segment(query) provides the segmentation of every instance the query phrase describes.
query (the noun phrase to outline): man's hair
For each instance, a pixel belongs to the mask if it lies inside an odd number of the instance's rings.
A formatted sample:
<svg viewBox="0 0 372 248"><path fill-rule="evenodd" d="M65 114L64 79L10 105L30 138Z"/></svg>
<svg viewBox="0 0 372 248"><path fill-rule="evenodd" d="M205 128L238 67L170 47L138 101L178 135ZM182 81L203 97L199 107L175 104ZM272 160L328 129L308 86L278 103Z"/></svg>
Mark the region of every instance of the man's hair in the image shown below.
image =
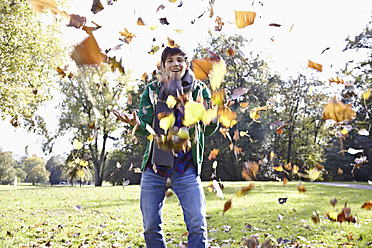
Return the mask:
<svg viewBox="0 0 372 248"><path fill-rule="evenodd" d="M161 57L161 63L163 67L165 66L165 62L167 58L177 54L181 54L184 58L186 62L187 60L187 55L185 51L180 47L176 47L172 48L167 46L163 51Z"/></svg>

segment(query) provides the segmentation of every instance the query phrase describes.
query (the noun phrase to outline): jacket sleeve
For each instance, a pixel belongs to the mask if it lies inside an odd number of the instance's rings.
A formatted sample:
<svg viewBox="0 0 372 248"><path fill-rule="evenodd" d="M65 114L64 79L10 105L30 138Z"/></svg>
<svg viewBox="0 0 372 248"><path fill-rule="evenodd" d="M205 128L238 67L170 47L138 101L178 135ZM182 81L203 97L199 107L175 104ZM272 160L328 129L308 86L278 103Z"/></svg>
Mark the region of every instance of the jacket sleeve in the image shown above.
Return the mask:
<svg viewBox="0 0 372 248"><path fill-rule="evenodd" d="M146 136L150 133L146 130L146 125L152 126L153 118L153 114L154 112L152 104L150 98L150 85L148 85L145 90L141 97L140 101L139 108L138 116L141 123L136 131L137 134Z"/></svg>

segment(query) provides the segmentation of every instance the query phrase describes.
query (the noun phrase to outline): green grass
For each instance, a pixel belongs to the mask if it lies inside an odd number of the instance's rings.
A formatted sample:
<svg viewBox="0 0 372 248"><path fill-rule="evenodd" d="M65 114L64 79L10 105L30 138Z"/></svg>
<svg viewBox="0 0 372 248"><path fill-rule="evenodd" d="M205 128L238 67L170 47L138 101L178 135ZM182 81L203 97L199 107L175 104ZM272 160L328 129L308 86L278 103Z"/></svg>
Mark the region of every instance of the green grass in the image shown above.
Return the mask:
<svg viewBox="0 0 372 248"><path fill-rule="evenodd" d="M243 186L247 186L249 182L224 182L224 200L207 190L208 183L204 183L207 200L208 229L212 247L243 247L244 239L256 235L261 243L266 239L271 239L273 244L279 239L297 242L306 247L343 247L339 244L351 243L356 247L366 247L372 240L372 210L360 209L364 202L372 199L372 190L362 190L305 183L307 192L300 195L296 186L299 182L289 182L284 188L280 182L255 182L255 188L238 199L236 192ZM12 186L0 186L0 247L47 247L48 243L55 247L100 247L144 247L142 220L139 204L140 186L136 185L123 187L101 187L85 186L81 188L77 186L39 187L21 185L16 188ZM177 247L178 243L188 240L185 236L186 228L183 222L182 211L176 196L167 198L163 213L164 230L169 247ZM329 201L334 197L338 199L335 209L339 214L346 201L351 210L351 214L358 217L358 224L333 222L325 217L326 211L334 211ZM320 224L313 223L311 217L314 211L319 212ZM223 214L224 204L227 199L232 199L232 207ZM279 204L278 198L288 197L287 203ZM352 240L348 240L348 234L353 236ZM75 206L82 205L80 211ZM283 246L278 243L278 248Z"/></svg>

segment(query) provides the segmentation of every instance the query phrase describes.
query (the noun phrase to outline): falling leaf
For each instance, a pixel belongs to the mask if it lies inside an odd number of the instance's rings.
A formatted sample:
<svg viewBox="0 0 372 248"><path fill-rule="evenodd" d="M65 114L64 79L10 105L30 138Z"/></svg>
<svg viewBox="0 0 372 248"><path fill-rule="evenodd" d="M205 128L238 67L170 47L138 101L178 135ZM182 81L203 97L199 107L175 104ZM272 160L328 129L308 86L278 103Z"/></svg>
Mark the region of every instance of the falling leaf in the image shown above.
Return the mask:
<svg viewBox="0 0 372 248"><path fill-rule="evenodd" d="M175 43L176 42L168 37L167 38L168 42L168 46L172 48L178 47L179 46Z"/></svg>
<svg viewBox="0 0 372 248"><path fill-rule="evenodd" d="M314 166L317 170L322 171L324 168L325 167L317 163L315 163Z"/></svg>
<svg viewBox="0 0 372 248"><path fill-rule="evenodd" d="M357 150L353 148L349 148L347 151L348 153L354 155L358 153L363 153L364 150L362 149Z"/></svg>
<svg viewBox="0 0 372 248"><path fill-rule="evenodd" d="M254 188L254 184L252 183L250 183L249 186L245 186L238 190L237 195L239 197L243 196L244 194L248 192Z"/></svg>
<svg viewBox="0 0 372 248"><path fill-rule="evenodd" d="M277 27L281 27L281 24L274 23L270 23L269 26Z"/></svg>
<svg viewBox="0 0 372 248"><path fill-rule="evenodd" d="M137 25L141 26L145 26L145 24L140 16L137 21Z"/></svg>
<svg viewBox="0 0 372 248"><path fill-rule="evenodd" d="M79 178L83 178L85 174L83 170L78 170L77 169L76 174Z"/></svg>
<svg viewBox="0 0 372 248"><path fill-rule="evenodd" d="M251 181L255 180L255 178L258 172L259 168L257 162L253 161L247 161L249 162L244 162L243 167L242 174L246 181Z"/></svg>
<svg viewBox="0 0 372 248"><path fill-rule="evenodd" d="M224 104L225 96L225 90L223 89L221 90L216 90L212 91L211 98L212 101L214 105L218 106L222 106Z"/></svg>
<svg viewBox="0 0 372 248"><path fill-rule="evenodd" d="M122 65L122 57L119 62L118 60L117 62L116 57L117 56L112 57L107 57L107 58L106 62L110 65L112 72L116 72L115 71L117 68L121 74L125 75L125 71L123 66Z"/></svg>
<svg viewBox="0 0 372 248"><path fill-rule="evenodd" d="M325 106L324 108L323 117L324 120L332 119L336 121L337 122L345 121L346 119L349 123L356 115L356 113L352 110L350 105L346 105L336 99L336 97L333 97Z"/></svg>
<svg viewBox="0 0 372 248"><path fill-rule="evenodd" d="M292 170L292 166L290 161L289 163L288 163L285 165L284 166L285 169L289 171Z"/></svg>
<svg viewBox="0 0 372 248"><path fill-rule="evenodd" d="M235 56L235 52L230 46L226 51L226 55L231 56Z"/></svg>
<svg viewBox="0 0 372 248"><path fill-rule="evenodd" d="M95 129L95 121L92 121L92 122L88 124L88 128L91 129Z"/></svg>
<svg viewBox="0 0 372 248"><path fill-rule="evenodd" d="M67 26L78 28L79 28L85 25L86 21L86 17L81 16L72 14L70 16L70 21L68 25Z"/></svg>
<svg viewBox="0 0 372 248"><path fill-rule="evenodd" d="M191 63L192 63L192 69L195 75L195 78L199 80L204 80L208 78L209 76L209 74L213 67L213 63L211 59L209 58L205 58L201 60L199 59L193 59Z"/></svg>
<svg viewBox="0 0 372 248"><path fill-rule="evenodd" d="M93 0L93 2L92 6L91 11L95 14L99 12L104 9L104 8L101 2L99 1L101 0Z"/></svg>
<svg viewBox="0 0 372 248"><path fill-rule="evenodd" d="M308 60L308 67L312 68L318 71L322 72L322 65L317 63L312 62L314 61Z"/></svg>
<svg viewBox="0 0 372 248"><path fill-rule="evenodd" d="M367 201L363 204L361 208L363 209L370 210L372 207L372 201L370 200Z"/></svg>
<svg viewBox="0 0 372 248"><path fill-rule="evenodd" d="M82 64L91 65L98 65L106 60L105 58L106 56L102 54L94 37L94 36L90 35L89 37L85 39L82 43L76 46L75 47L71 55L71 57L75 62L78 65L84 65Z"/></svg>
<svg viewBox="0 0 372 248"><path fill-rule="evenodd" d="M161 118L159 118L159 127L163 129L165 132L166 134L168 130L172 127L173 127L173 126L175 122L175 117L173 113L171 113L165 117Z"/></svg>
<svg viewBox="0 0 372 248"><path fill-rule="evenodd" d="M218 109L216 108L210 108L212 109L208 109L205 114L203 120L202 120L204 125L208 125L214 120L218 117L217 112Z"/></svg>
<svg viewBox="0 0 372 248"><path fill-rule="evenodd" d="M59 75L61 75L62 79L63 78L66 76L66 72L65 74L64 70L59 67L56 68L56 69Z"/></svg>
<svg viewBox="0 0 372 248"><path fill-rule="evenodd" d="M283 167L280 165L281 166L273 167L274 170L281 172L279 171L283 171Z"/></svg>
<svg viewBox="0 0 372 248"><path fill-rule="evenodd" d="M303 185L301 181L297 186L299 193L305 193L306 191L306 190L304 183Z"/></svg>
<svg viewBox="0 0 372 248"><path fill-rule="evenodd" d="M218 62L214 63L213 62L213 67L209 74L210 82L212 90L214 90L218 89L223 81L225 76L227 72L225 61L221 58Z"/></svg>
<svg viewBox="0 0 372 248"><path fill-rule="evenodd" d="M159 20L162 25L169 25L169 22L168 22L166 17L162 18L159 19Z"/></svg>
<svg viewBox="0 0 372 248"><path fill-rule="evenodd" d="M119 31L120 35L125 37L124 41L128 44L131 42L132 38L136 37L135 35L131 33L125 28L124 27L124 32Z"/></svg>
<svg viewBox="0 0 372 248"><path fill-rule="evenodd" d="M370 98L371 92L369 88L367 91L363 92L362 96L364 100L368 100Z"/></svg>
<svg viewBox="0 0 372 248"><path fill-rule="evenodd" d="M238 88L233 90L233 94L231 96L231 100L233 100L237 99L241 96L248 92L249 89L247 88Z"/></svg>
<svg viewBox="0 0 372 248"><path fill-rule="evenodd" d="M158 51L159 51L160 47L158 46L152 46L150 53L149 51L148 53L152 55Z"/></svg>
<svg viewBox="0 0 372 248"><path fill-rule="evenodd" d="M334 82L338 84L336 85L340 84L344 84L344 80L343 79L339 79L339 77L336 77L336 79L333 78L329 79L330 84L332 82Z"/></svg>
<svg viewBox="0 0 372 248"><path fill-rule="evenodd" d="M166 103L168 107L168 108L173 109L174 107L177 103L177 101L174 96L170 95L169 95L166 101Z"/></svg>
<svg viewBox="0 0 372 248"><path fill-rule="evenodd" d="M288 181L288 180L285 176L283 179L283 186L287 186L286 185Z"/></svg>
<svg viewBox="0 0 372 248"><path fill-rule="evenodd" d="M231 208L232 204L232 200L230 199L226 201L224 205L223 215L227 210L229 210Z"/></svg>
<svg viewBox="0 0 372 248"><path fill-rule="evenodd" d="M218 16L217 16L215 21L216 25L215 27L215 31L221 31L224 24L225 23L221 21L223 20Z"/></svg>
<svg viewBox="0 0 372 248"><path fill-rule="evenodd" d="M284 132L283 129L284 125L280 126L277 130L276 128L276 133L278 134L282 134Z"/></svg>
<svg viewBox="0 0 372 248"><path fill-rule="evenodd" d="M32 10L36 12L43 12L44 8L48 9L50 10L52 14L56 15L58 13L62 16L68 18L70 18L68 14L66 12L58 10L58 5L56 1L54 0L31 0L30 2Z"/></svg>
<svg viewBox="0 0 372 248"><path fill-rule="evenodd" d="M248 102L241 102L240 105L241 111L244 113L247 108L248 108L249 104Z"/></svg>
<svg viewBox="0 0 372 248"><path fill-rule="evenodd" d="M271 151L270 155L270 159L272 162L275 155L273 151Z"/></svg>
<svg viewBox="0 0 372 248"><path fill-rule="evenodd" d="M309 175L308 175L310 180L313 181L314 181L319 178L319 177L322 173L322 171L320 171L315 168L311 168L309 171Z"/></svg>
<svg viewBox="0 0 372 248"><path fill-rule="evenodd" d="M296 165L294 165L292 171L293 174L297 174L299 170L299 167Z"/></svg>
<svg viewBox="0 0 372 248"><path fill-rule="evenodd" d="M157 13L159 10L163 10L165 7L165 6L161 4L162 5L159 5L156 11Z"/></svg>
<svg viewBox="0 0 372 248"><path fill-rule="evenodd" d="M218 109L219 123L224 127L227 128L232 128L237 122L236 117L237 119L237 115L236 112L231 111L229 108L221 108L223 109Z"/></svg>
<svg viewBox="0 0 372 248"><path fill-rule="evenodd" d="M340 168L338 168L338 174L341 175L343 174L343 170Z"/></svg>
<svg viewBox="0 0 372 248"><path fill-rule="evenodd" d="M334 208L338 200L336 198L332 198L330 201L330 203Z"/></svg>
<svg viewBox="0 0 372 248"><path fill-rule="evenodd" d="M206 111L202 103L192 102L186 102L185 107L185 111L183 123L186 126L190 126L198 122L199 121L203 120Z"/></svg>
<svg viewBox="0 0 372 248"><path fill-rule="evenodd" d="M13 127L17 127L19 125L17 121L16 122L15 118L12 118L10 121L10 122Z"/></svg>
<svg viewBox="0 0 372 248"><path fill-rule="evenodd" d="M328 47L324 49L321 53L322 54L326 51L330 49L330 47Z"/></svg>
<svg viewBox="0 0 372 248"><path fill-rule="evenodd" d="M250 111L250 118L254 120L257 120L259 117L259 115L257 111Z"/></svg>
<svg viewBox="0 0 372 248"><path fill-rule="evenodd" d="M77 150L78 150L82 149L83 145L83 144L76 139L74 139L73 144L73 148Z"/></svg>
<svg viewBox="0 0 372 248"><path fill-rule="evenodd" d="M215 170L217 168L218 162L216 161L214 161L212 165L212 168Z"/></svg>
<svg viewBox="0 0 372 248"><path fill-rule="evenodd" d="M243 28L249 25L253 24L256 16L256 14L255 12L247 11L236 11L235 9L235 23L238 28Z"/></svg>
<svg viewBox="0 0 372 248"><path fill-rule="evenodd" d="M208 158L209 160L216 159L217 154L218 156L219 149L213 149L210 153Z"/></svg>
<svg viewBox="0 0 372 248"><path fill-rule="evenodd" d="M358 132L359 135L368 136L369 136L369 131L368 131L365 129L360 129Z"/></svg>
<svg viewBox="0 0 372 248"><path fill-rule="evenodd" d="M320 218L318 214L319 213L313 212L312 219L313 222L315 223L319 223L320 222Z"/></svg>

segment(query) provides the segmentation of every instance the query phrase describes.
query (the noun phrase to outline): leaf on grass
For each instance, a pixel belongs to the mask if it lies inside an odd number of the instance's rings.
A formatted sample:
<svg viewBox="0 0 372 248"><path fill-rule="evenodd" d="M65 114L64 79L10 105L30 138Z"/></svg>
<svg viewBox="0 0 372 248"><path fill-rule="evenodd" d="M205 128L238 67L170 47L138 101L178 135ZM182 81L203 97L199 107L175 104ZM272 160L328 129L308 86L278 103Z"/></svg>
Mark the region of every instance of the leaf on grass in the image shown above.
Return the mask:
<svg viewBox="0 0 372 248"><path fill-rule="evenodd" d="M361 208L363 209L370 210L372 207L372 201L370 200L367 201L363 204Z"/></svg>
<svg viewBox="0 0 372 248"><path fill-rule="evenodd" d="M249 25L253 24L256 16L256 14L255 12L247 11L236 11L235 9L235 23L238 28L243 28Z"/></svg>
<svg viewBox="0 0 372 248"><path fill-rule="evenodd" d="M106 60L106 55L102 54L95 39L93 35L90 35L89 37L85 39L82 43L76 46L75 47L71 55L71 57L75 62L78 65L98 65Z"/></svg>
<svg viewBox="0 0 372 248"><path fill-rule="evenodd" d="M216 159L217 154L218 156L219 149L213 149L210 153L208 158L209 160Z"/></svg>
<svg viewBox="0 0 372 248"><path fill-rule="evenodd" d="M226 201L224 205L223 215L227 210L229 210L231 208L232 204L232 200L230 199Z"/></svg>
<svg viewBox="0 0 372 248"><path fill-rule="evenodd" d="M308 60L308 67L312 68L318 71L322 72L322 65L314 62L310 60Z"/></svg>
<svg viewBox="0 0 372 248"><path fill-rule="evenodd" d="M312 219L313 222L315 223L319 223L320 222L320 218L318 214L319 213L313 212Z"/></svg>
<svg viewBox="0 0 372 248"><path fill-rule="evenodd" d="M356 117L356 113L352 110L350 104L346 105L336 99L336 97L333 97L325 106L324 108L323 117L324 120L332 119L336 121L337 122L346 121L350 122L352 118Z"/></svg>
<svg viewBox="0 0 372 248"><path fill-rule="evenodd" d="M306 190L304 183L303 185L301 181L297 186L299 193L305 193L306 191Z"/></svg>
<svg viewBox="0 0 372 248"><path fill-rule="evenodd" d="M203 120L205 115L206 111L202 103L192 102L186 102L185 107L185 111L184 118L183 122L184 126L190 126L198 122L199 121Z"/></svg>
<svg viewBox="0 0 372 248"><path fill-rule="evenodd" d="M333 221L337 221L337 216L338 216L337 212L333 211L328 212L327 210L326 213L327 218Z"/></svg>

